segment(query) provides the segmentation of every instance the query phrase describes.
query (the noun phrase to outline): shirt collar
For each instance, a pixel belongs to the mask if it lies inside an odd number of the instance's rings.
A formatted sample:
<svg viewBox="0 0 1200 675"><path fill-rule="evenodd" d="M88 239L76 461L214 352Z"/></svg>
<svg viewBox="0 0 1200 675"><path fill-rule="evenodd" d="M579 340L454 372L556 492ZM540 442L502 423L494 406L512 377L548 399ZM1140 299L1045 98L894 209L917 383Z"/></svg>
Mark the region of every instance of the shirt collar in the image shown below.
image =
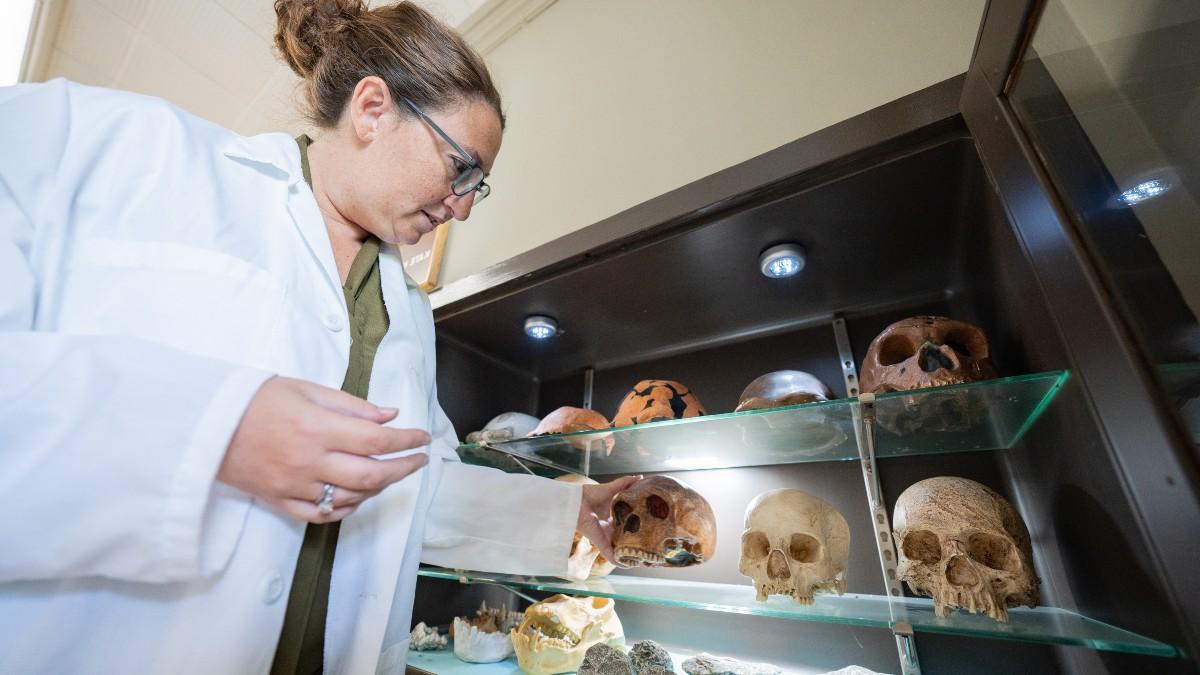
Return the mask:
<svg viewBox="0 0 1200 675"><path fill-rule="evenodd" d="M255 165L266 173L287 182L289 186L304 181L303 169L301 165L299 150L294 139L283 133L268 133L250 137L235 136L221 147L222 154L233 160Z"/></svg>

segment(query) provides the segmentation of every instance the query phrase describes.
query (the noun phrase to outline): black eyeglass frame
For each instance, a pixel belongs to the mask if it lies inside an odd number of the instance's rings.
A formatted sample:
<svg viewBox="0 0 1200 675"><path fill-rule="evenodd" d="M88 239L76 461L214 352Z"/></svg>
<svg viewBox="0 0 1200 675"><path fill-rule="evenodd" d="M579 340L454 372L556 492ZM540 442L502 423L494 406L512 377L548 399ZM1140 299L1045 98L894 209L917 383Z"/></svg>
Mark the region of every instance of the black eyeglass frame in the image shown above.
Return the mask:
<svg viewBox="0 0 1200 675"><path fill-rule="evenodd" d="M457 152L468 166L455 177L451 184L452 192L457 196L465 196L473 192L478 192L473 201L477 203L490 195L490 186L485 181L485 172L472 155L466 151L457 143L411 100L404 96L398 97ZM472 174L477 171L478 179L473 178Z"/></svg>

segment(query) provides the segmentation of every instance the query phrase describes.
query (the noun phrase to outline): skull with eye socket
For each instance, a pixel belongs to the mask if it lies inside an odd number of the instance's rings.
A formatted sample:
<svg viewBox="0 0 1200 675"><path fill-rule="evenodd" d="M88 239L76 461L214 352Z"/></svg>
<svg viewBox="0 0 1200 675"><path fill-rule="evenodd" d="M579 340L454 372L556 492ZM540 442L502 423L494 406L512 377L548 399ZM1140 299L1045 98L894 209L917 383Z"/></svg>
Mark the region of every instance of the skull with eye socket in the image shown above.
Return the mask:
<svg viewBox="0 0 1200 675"><path fill-rule="evenodd" d="M1033 570L1031 544L1027 528L1020 516L1005 498L982 484L965 478L942 476L919 481L904 491L897 500L893 515L899 575L915 593L932 597L936 616L945 618L951 608L963 608L973 613L983 613L998 621L1008 621L1007 609L1020 605L1037 606L1039 581Z"/></svg>
<svg viewBox="0 0 1200 675"><path fill-rule="evenodd" d="M716 522L711 506L700 494L685 484L671 477L659 475L643 479L615 496L612 506L615 532L612 543L619 564L628 566L665 567L683 567L701 564L714 556L716 541Z"/></svg>
<svg viewBox="0 0 1200 675"><path fill-rule="evenodd" d="M987 337L980 328L968 323L938 316L914 316L891 324L870 343L860 374L860 388L863 393L882 394L973 382L997 377L990 359ZM968 429L986 414L986 406L962 392L948 392L924 397L909 397L878 403L877 412L881 425L897 434L906 434L920 429L928 431L960 431Z"/></svg>

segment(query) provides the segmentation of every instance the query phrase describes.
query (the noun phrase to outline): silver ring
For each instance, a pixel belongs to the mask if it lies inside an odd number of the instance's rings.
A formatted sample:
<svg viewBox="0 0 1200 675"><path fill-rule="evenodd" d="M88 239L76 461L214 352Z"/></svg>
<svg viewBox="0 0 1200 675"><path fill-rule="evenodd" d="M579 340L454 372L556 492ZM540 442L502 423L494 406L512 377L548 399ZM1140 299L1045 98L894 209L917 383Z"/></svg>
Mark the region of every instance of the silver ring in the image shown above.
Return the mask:
<svg viewBox="0 0 1200 675"><path fill-rule="evenodd" d="M321 497L315 501L318 511L322 515L329 515L334 510L333 506L335 486L330 483L324 483Z"/></svg>

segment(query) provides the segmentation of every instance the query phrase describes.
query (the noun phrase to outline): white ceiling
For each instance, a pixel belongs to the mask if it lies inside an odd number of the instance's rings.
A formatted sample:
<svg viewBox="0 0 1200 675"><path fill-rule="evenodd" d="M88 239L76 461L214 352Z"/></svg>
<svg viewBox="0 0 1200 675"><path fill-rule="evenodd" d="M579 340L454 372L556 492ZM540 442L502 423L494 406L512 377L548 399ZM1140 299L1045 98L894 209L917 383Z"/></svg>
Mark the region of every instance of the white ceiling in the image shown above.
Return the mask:
<svg viewBox="0 0 1200 675"><path fill-rule="evenodd" d="M273 42L275 19L272 0L45 0L49 24L43 36L41 67L29 73L29 79L40 81L62 76L82 83L129 90L163 97L200 116L246 135L272 131L295 133L308 130L299 113L299 79L275 56ZM417 0L449 25L459 26L488 0Z"/></svg>

